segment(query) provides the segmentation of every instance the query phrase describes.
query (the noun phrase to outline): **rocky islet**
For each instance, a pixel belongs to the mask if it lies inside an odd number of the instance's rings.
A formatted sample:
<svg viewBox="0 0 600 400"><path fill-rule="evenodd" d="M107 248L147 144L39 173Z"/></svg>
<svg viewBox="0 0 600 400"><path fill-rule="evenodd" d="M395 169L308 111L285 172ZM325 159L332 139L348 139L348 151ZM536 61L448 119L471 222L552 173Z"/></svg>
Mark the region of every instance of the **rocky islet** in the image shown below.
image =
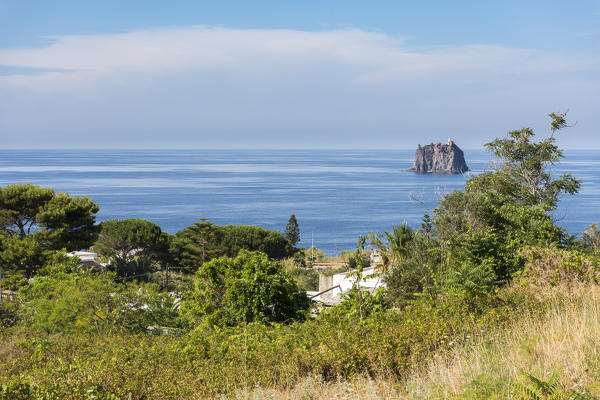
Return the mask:
<svg viewBox="0 0 600 400"><path fill-rule="evenodd" d="M467 172L469 169L465 161L463 151L449 138L445 144L439 143L422 146L419 144L415 154L413 166L408 170L413 172L420 173L455 174Z"/></svg>

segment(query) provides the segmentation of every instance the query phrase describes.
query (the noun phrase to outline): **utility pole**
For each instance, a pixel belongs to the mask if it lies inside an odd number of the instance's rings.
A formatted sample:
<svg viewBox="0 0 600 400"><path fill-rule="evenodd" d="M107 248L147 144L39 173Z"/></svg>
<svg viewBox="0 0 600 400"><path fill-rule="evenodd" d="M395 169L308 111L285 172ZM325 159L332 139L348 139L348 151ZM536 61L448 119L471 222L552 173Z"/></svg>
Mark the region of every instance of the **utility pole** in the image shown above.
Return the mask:
<svg viewBox="0 0 600 400"><path fill-rule="evenodd" d="M312 231L311 248L311 262L314 262L314 231Z"/></svg>

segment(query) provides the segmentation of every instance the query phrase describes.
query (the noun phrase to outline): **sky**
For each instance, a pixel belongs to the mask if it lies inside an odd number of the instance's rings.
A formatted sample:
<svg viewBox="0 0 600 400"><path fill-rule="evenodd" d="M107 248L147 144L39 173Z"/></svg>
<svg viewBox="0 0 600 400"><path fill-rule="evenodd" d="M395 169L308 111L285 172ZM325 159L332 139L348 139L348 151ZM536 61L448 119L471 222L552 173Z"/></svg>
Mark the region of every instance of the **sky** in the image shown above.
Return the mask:
<svg viewBox="0 0 600 400"><path fill-rule="evenodd" d="M569 110L568 118L575 126L559 135L558 144L566 149L600 149L600 0L562 1L360 1L346 0L260 1L111 1L0 1L0 137L3 149L26 148L312 149L406 149L451 138L463 148L474 149L514 128L531 127L541 135L548 134L550 112Z"/></svg>

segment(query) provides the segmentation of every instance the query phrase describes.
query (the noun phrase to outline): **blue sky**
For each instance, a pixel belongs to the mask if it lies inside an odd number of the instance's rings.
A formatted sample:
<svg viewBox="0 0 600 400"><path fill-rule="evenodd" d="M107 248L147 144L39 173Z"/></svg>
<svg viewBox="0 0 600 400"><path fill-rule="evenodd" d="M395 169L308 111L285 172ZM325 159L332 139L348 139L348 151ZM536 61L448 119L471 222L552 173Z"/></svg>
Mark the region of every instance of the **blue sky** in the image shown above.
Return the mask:
<svg viewBox="0 0 600 400"><path fill-rule="evenodd" d="M414 148L416 144L453 138L465 148L476 148L511 129L529 125L541 133L547 131L547 113L571 107L570 118L579 124L561 136L559 144L566 148L600 148L600 1L492 1L345 1L0 1L0 136L6 148L168 148Z"/></svg>

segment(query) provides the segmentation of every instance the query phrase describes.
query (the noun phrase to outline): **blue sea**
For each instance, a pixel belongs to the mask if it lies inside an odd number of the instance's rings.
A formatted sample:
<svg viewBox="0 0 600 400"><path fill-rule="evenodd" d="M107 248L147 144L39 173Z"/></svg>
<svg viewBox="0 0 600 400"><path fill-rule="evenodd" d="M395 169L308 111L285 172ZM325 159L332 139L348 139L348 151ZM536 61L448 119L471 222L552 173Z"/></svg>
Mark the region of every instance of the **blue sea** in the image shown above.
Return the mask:
<svg viewBox="0 0 600 400"><path fill-rule="evenodd" d="M330 255L355 247L358 236L373 232L384 232L405 221L417 228L425 212L434 208L445 193L463 187L466 177L461 175L421 175L408 172L414 158L414 150L264 150L51 150L13 151L0 151L0 185L29 182L71 194L91 197L101 206L98 221L109 219L140 218L152 220L171 234L205 218L217 224L249 224L282 231L292 213L296 215L301 229L301 245L309 247L314 236L314 244ZM567 151L562 163L555 166L556 174L571 173L584 182L580 194L564 197L554 215L555 219L572 234L577 234L594 222L600 222L600 151ZM474 175L489 167L491 156L483 150L465 150L466 160Z"/></svg>

